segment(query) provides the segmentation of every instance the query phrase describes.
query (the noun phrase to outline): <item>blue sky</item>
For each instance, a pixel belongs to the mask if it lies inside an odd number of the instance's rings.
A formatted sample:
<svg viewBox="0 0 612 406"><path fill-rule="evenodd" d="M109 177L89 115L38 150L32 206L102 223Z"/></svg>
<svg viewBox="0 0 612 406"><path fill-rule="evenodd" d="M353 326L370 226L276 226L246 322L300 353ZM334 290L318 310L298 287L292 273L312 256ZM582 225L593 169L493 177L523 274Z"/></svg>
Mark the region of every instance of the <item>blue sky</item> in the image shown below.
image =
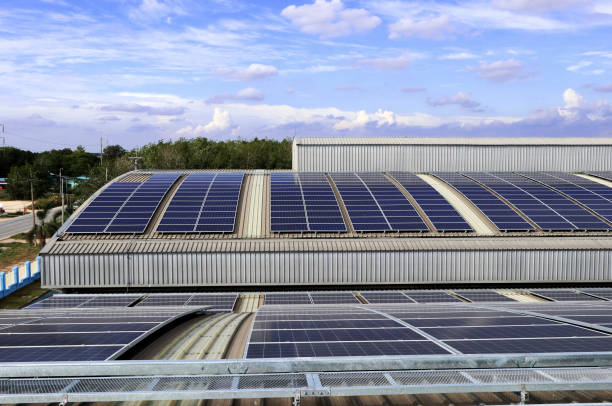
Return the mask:
<svg viewBox="0 0 612 406"><path fill-rule="evenodd" d="M160 140L205 136L213 139L308 136L612 136L612 0L467 0L463 1L333 0L300 1L90 0L5 0L0 10L0 123L5 124L7 145L36 150L83 145L89 150L99 149L99 141L131 147Z"/></svg>

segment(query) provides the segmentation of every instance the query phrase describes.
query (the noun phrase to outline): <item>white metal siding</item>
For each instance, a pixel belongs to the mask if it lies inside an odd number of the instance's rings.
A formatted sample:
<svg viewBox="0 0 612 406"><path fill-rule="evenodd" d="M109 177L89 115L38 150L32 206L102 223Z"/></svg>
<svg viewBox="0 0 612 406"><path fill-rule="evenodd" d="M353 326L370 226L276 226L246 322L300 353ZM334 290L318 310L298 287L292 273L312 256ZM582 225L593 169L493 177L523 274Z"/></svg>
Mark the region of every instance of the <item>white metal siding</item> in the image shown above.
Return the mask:
<svg viewBox="0 0 612 406"><path fill-rule="evenodd" d="M293 168L297 171L410 171L421 172L444 171L512 171L516 170L533 171L555 170L566 171L611 170L612 145L526 145L522 146L510 145L412 145L408 144L390 145L376 145L368 144L358 145L294 144Z"/></svg>
<svg viewBox="0 0 612 406"><path fill-rule="evenodd" d="M55 255L43 256L42 286L49 288L94 287L129 287L216 286L229 285L242 286L265 285L384 284L435 283L588 282L612 282L612 250L575 250L458 250L351 252L276 252L190 253Z"/></svg>

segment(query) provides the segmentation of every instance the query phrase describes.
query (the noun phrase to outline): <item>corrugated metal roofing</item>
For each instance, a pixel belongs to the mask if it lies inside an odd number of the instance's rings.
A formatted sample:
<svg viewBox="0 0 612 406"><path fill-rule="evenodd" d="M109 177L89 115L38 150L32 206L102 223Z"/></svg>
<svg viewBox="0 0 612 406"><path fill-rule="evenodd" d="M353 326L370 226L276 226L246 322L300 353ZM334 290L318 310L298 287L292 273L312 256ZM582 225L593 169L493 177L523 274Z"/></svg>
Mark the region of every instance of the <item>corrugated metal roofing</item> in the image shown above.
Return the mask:
<svg viewBox="0 0 612 406"><path fill-rule="evenodd" d="M496 238L427 238L421 239L413 238L407 239L389 238L367 239L269 240L214 240L184 241L180 240L102 241L57 241L44 254L50 255L67 254L106 254L129 253L188 253L197 252L216 253L239 252L330 252L339 251L348 252L419 251L444 250L456 251L493 250L567 250L571 249L588 250L612 249L612 238L567 237L563 238L539 237L527 237L517 238L500 237Z"/></svg>
<svg viewBox="0 0 612 406"><path fill-rule="evenodd" d="M612 138L580 137L563 138L557 137L516 137L512 138L504 137L484 137L480 138L476 137L469 138L449 137L426 138L412 137L296 137L293 144L300 145L498 145L516 145L535 146L540 145L544 146L603 145L612 145Z"/></svg>

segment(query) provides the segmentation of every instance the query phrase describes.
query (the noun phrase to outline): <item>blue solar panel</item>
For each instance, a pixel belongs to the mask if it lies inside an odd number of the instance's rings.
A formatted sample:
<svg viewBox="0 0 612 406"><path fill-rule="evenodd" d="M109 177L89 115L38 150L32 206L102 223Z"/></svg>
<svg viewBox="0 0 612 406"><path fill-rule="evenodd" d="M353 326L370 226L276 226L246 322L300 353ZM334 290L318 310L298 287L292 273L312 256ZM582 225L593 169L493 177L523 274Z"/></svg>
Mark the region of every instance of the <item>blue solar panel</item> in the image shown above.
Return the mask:
<svg viewBox="0 0 612 406"><path fill-rule="evenodd" d="M270 178L271 186L271 200L270 211L271 232L304 232L308 231L315 232L337 232L346 231L346 227L335 195L324 173L272 173Z"/></svg>
<svg viewBox="0 0 612 406"><path fill-rule="evenodd" d="M330 175L336 185L345 205L355 231L428 231L427 227L411 203L395 185L381 173L334 173Z"/></svg>
<svg viewBox="0 0 612 406"><path fill-rule="evenodd" d="M192 173L182 182L169 204L157 228L157 232L188 233L196 232L215 233L233 233L237 207L244 173L207 172L205 173Z"/></svg>
<svg viewBox="0 0 612 406"><path fill-rule="evenodd" d="M469 177L491 189L505 199L543 230L574 230L578 228L555 210L536 196L516 185L514 177L510 176L504 176L503 179L495 174L485 173L464 173L464 175Z"/></svg>
<svg viewBox="0 0 612 406"><path fill-rule="evenodd" d="M180 175L176 173L155 173L144 182L114 182L101 192L80 214L66 230L70 233L140 233L144 232L151 218L164 196Z"/></svg>
<svg viewBox="0 0 612 406"><path fill-rule="evenodd" d="M415 200L438 231L471 231L472 229L456 210L434 188L417 176L409 172L391 172L390 175L398 181Z"/></svg>
<svg viewBox="0 0 612 406"><path fill-rule="evenodd" d="M547 179L551 180L547 175L534 173L525 174L524 176L512 173L501 173L496 176L511 181L517 186L536 197L571 223L581 230L609 230L611 227L603 221L574 202L568 199L556 191L535 180L525 177L528 176L542 180Z"/></svg>
<svg viewBox="0 0 612 406"><path fill-rule="evenodd" d="M573 199L607 220L612 222L612 189L606 186L590 180L569 173L553 172L545 173L521 173L519 174L542 183L559 191ZM575 214L581 216L577 219L585 227L592 226L594 218L586 211L581 211L574 207ZM597 229L601 229L601 224L597 222ZM582 221L588 220L586 224Z"/></svg>
<svg viewBox="0 0 612 406"><path fill-rule="evenodd" d="M438 172L433 174L453 187L470 201L501 231L521 231L534 230L534 227L524 219L515 211L487 189L471 179L458 173L446 172Z"/></svg>

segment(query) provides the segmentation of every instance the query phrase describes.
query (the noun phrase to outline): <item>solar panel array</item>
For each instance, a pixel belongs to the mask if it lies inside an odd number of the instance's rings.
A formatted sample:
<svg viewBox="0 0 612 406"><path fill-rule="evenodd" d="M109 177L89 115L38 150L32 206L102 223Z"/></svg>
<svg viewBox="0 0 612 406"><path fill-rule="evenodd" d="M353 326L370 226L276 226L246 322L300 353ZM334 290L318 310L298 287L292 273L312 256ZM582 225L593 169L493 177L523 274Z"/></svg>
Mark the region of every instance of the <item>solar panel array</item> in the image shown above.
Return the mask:
<svg viewBox="0 0 612 406"><path fill-rule="evenodd" d="M270 177L271 190L270 211L271 232L339 232L346 231L346 226L333 190L324 173L272 173Z"/></svg>
<svg viewBox="0 0 612 406"><path fill-rule="evenodd" d="M194 294L148 294L146 298L134 306L137 307L145 307L160 306L164 307L177 306L213 306L208 311L227 312L232 311L238 298L238 293L196 293Z"/></svg>
<svg viewBox="0 0 612 406"><path fill-rule="evenodd" d="M352 292L332 292L322 291L320 292L299 292L269 293L264 293L264 304L279 304L283 305L288 304L356 304L362 303L354 295Z"/></svg>
<svg viewBox="0 0 612 406"><path fill-rule="evenodd" d="M204 173L191 173L183 181L172 198L157 228L157 232L168 233L230 233L234 231L236 214L243 177L244 173L224 172L206 172Z"/></svg>
<svg viewBox="0 0 612 406"><path fill-rule="evenodd" d="M514 184L537 198L564 218L580 230L609 230L611 227L600 219L580 206L548 187L540 183L521 175L513 173L499 173L497 176ZM530 176L538 177L537 173L532 173Z"/></svg>
<svg viewBox="0 0 612 406"><path fill-rule="evenodd" d="M394 184L381 173L334 173L330 175L336 186L346 207L354 229L358 231L429 231L427 227L412 204Z"/></svg>
<svg viewBox="0 0 612 406"><path fill-rule="evenodd" d="M164 196L180 175L176 173L155 173L144 182L114 182L101 192L78 216L69 226L66 232L71 233L143 233Z"/></svg>
<svg viewBox="0 0 612 406"><path fill-rule="evenodd" d="M550 300L555 301L596 301L603 300L592 296L586 295L577 291L572 290L552 289L538 289L536 290L531 290L530 292L537 295Z"/></svg>
<svg viewBox="0 0 612 406"><path fill-rule="evenodd" d="M583 288L585 289L580 289L581 292L591 295L593 295L599 298L612 301L612 289L610 288Z"/></svg>
<svg viewBox="0 0 612 406"><path fill-rule="evenodd" d="M247 358L319 357L449 354L568 353L609 351L612 345L612 336L605 329L606 325L612 326L612 305L599 305L595 314L601 317L596 321L602 328L584 328L580 320L584 317L590 317L589 304L577 303L566 310L558 309L560 315L576 322L563 322L533 315L539 309L548 314L547 308L515 302L498 304L493 308L461 303L427 304L364 305L309 306L292 305L284 306L265 306L259 309L255 318L246 353Z"/></svg>
<svg viewBox="0 0 612 406"><path fill-rule="evenodd" d="M458 173L444 172L436 172L434 175L453 187L469 200L501 231L530 231L535 228L504 202L488 190L471 179Z"/></svg>
<svg viewBox="0 0 612 406"><path fill-rule="evenodd" d="M493 174L487 173L466 173L465 175L486 186L494 191L501 196L526 216L540 228L547 231L554 230L575 230L577 227L543 201L525 190L510 182L514 177L505 175L503 179Z"/></svg>
<svg viewBox="0 0 612 406"><path fill-rule="evenodd" d="M586 207L607 220L612 222L612 189L599 183L571 174L558 172L542 173L520 173L522 175L551 187L563 193Z"/></svg>
<svg viewBox="0 0 612 406"><path fill-rule="evenodd" d="M471 302L514 302L515 300L499 293L495 291L489 290L453 290L454 293Z"/></svg>
<svg viewBox="0 0 612 406"><path fill-rule="evenodd" d="M449 352L411 329L385 316L366 309L355 308L344 305L326 306L295 306L263 307L258 310L254 321L246 354L247 358L319 357L342 356L432 354L448 354Z"/></svg>
<svg viewBox="0 0 612 406"><path fill-rule="evenodd" d="M65 294L57 294L27 306L28 309L34 309L69 308L114 307L125 307L129 306L139 299L141 295L114 294L104 295L87 295Z"/></svg>
<svg viewBox="0 0 612 406"><path fill-rule="evenodd" d="M434 226L437 231L471 231L472 229L468 224L454 208L440 193L427 183L413 173L407 172L391 172L390 175L401 184L414 199Z"/></svg>
<svg viewBox="0 0 612 406"><path fill-rule="evenodd" d="M595 171L593 172L588 172L589 175L595 176L605 180L612 181L612 171Z"/></svg>
<svg viewBox="0 0 612 406"><path fill-rule="evenodd" d="M182 315L184 311L157 309L153 312L132 308L113 308L112 312L95 309L78 308L51 311L38 309L28 309L0 312L0 362L84 361L100 361L114 358L127 348L140 340L153 331Z"/></svg>

